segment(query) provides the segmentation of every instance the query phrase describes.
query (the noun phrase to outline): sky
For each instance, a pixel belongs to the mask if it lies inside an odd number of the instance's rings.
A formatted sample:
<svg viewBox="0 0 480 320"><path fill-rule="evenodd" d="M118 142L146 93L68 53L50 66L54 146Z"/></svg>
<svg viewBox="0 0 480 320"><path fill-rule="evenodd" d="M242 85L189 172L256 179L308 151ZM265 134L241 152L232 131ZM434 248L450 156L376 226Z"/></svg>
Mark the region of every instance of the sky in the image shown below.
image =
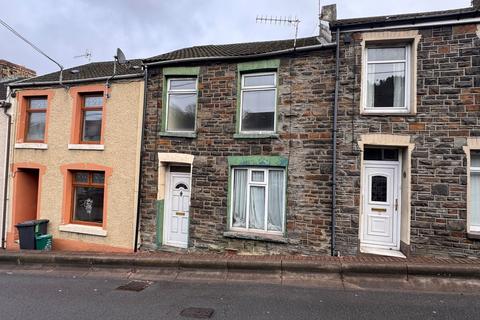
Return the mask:
<svg viewBox="0 0 480 320"><path fill-rule="evenodd" d="M66 68L90 62L84 57L74 57L83 54L89 49L92 54L91 62L113 60L117 47L121 48L128 59L145 58L185 47L206 44L217 44L293 38L294 30L291 26L256 23L256 16L296 17L301 20L299 28L299 37L308 37L318 34L318 22L319 0L113 0L24 0L20 1L0 0L0 18L36 45ZM461 8L470 6L471 0L320 0L321 5L337 3L338 19L348 18ZM58 71L58 67L0 25L0 58L25 66L36 71L38 75Z"/></svg>

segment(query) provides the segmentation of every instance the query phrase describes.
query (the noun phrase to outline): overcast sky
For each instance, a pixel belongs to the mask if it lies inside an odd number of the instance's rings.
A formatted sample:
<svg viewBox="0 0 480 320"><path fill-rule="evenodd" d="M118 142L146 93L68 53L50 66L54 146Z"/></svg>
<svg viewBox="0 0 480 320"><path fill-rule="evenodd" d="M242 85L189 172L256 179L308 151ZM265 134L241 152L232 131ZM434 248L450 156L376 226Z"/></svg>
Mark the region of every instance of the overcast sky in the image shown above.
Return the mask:
<svg viewBox="0 0 480 320"><path fill-rule="evenodd" d="M89 49L92 53L92 61L111 60L118 46L122 49L128 58L144 58L184 47L205 44L216 44L291 38L294 34L293 27L259 24L255 22L256 15L297 16L301 21L299 32L300 37L316 35L318 22L318 0L122 0L28 0L16 1L0 0L0 17L24 36L66 67L88 63L85 58L73 58ZM472 0L321 0L322 5L337 3L338 18L346 18L459 8L469 6ZM57 71L57 66L37 53L31 48L0 25L0 58L29 67L41 74Z"/></svg>

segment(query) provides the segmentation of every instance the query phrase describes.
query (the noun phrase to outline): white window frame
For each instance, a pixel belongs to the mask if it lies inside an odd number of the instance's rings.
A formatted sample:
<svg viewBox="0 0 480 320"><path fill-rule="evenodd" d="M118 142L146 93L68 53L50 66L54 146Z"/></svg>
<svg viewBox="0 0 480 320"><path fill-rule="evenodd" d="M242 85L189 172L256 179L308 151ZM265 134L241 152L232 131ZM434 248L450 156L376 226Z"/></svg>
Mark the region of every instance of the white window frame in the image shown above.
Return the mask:
<svg viewBox="0 0 480 320"><path fill-rule="evenodd" d="M279 235L283 235L285 228L286 185L286 172L285 168L281 167L233 167L231 170L231 178L230 195L231 199L230 206L229 230L233 231L268 234ZM283 171L283 196L281 218L282 219L281 226L281 231L274 231L268 230L268 187L269 171ZM234 203L235 170L247 170L248 179L247 180L246 214L245 219L245 228L237 227L233 227ZM265 207L264 230L254 229L249 228L249 222L250 206L248 205L250 201L250 187L257 186L265 187ZM252 171L263 171L264 175L264 181L260 182L252 181Z"/></svg>
<svg viewBox="0 0 480 320"><path fill-rule="evenodd" d="M239 133L248 134L270 134L276 132L277 124L277 72L262 72L258 73L250 73L242 74L241 81L240 103L239 126ZM274 97L275 95L274 104L274 123L272 131L242 131L243 111L243 98L244 92L261 91L270 91L273 89L274 91ZM265 75L273 75L274 81L274 85L255 86L251 86L245 87L245 78L252 76L263 76Z"/></svg>
<svg viewBox="0 0 480 320"><path fill-rule="evenodd" d="M173 77L171 78L167 78L167 87L166 98L165 127L165 132L182 133L187 133L196 132L197 128L197 124L196 117L197 119L198 97L198 77ZM177 131L168 129L168 123L170 108L169 103L170 99L170 95L175 93L180 94L196 94L195 113L194 130L190 131ZM172 80L195 80L195 89L171 89L170 86Z"/></svg>
<svg viewBox="0 0 480 320"><path fill-rule="evenodd" d="M364 113L376 113L374 114L382 113L387 114L410 113L412 109L411 95L412 89L412 79L411 75L412 71L411 55L412 48L411 44L400 44L402 45L383 43L381 45L377 44L366 44L365 46L363 56L363 63L364 67L363 69L361 89L363 93L362 98L362 109ZM368 91L368 66L371 64L390 64L393 63L405 63L405 97L404 99L405 107L389 107L385 108L375 107L367 107ZM368 50L372 48L384 49L391 48L405 48L405 59L401 60L370 61L368 59Z"/></svg>
<svg viewBox="0 0 480 320"><path fill-rule="evenodd" d="M474 167L471 165L472 161L472 151L475 152L480 152L480 150L471 149L470 152L470 156L469 154L470 160L469 162L470 164L469 170L470 182L472 177L473 173L479 173L480 175L480 167ZM480 233L480 225L475 225L469 224L468 231L469 232L471 232ZM468 188L468 192L470 196L468 198L471 202L472 192L472 187L471 182ZM468 214L472 217L469 219L473 220L473 214L474 216L473 208L471 208L471 212Z"/></svg>

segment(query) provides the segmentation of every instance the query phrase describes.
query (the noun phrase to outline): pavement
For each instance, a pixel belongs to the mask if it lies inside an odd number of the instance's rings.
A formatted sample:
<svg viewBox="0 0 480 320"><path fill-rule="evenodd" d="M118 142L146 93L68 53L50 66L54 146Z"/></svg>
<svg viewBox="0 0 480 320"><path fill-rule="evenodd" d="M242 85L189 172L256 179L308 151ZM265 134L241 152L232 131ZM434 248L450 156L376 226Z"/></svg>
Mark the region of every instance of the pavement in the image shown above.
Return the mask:
<svg viewBox="0 0 480 320"><path fill-rule="evenodd" d="M407 259L377 256L340 257L320 256L253 256L210 254L179 254L159 252L152 253L144 252L133 254L112 254L80 252L0 251L0 270L37 270L41 273L54 273L58 270L70 269L97 276L108 275L115 275L119 278L158 281L175 281L190 280L228 282L244 282L274 284L285 286L312 286L341 289L409 290L434 292L441 291L471 293L480 293L480 259L413 258Z"/></svg>
<svg viewBox="0 0 480 320"><path fill-rule="evenodd" d="M479 295L444 292L440 293L410 292L390 290L365 290L353 288L331 288L296 286L284 286L266 283L248 282L224 282L205 280L181 280L169 281L163 280L131 283L131 279L116 277L116 273L106 274L91 272L89 268L72 268L65 266L51 266L53 271L49 272L47 268L36 265L24 266L20 271L18 267L9 271L0 269L0 319L29 319L44 320L69 319L73 320L86 319L120 320L125 319L185 319L227 319L231 320L256 319L294 320L301 319L353 319L357 320L368 319L478 319L480 312ZM126 288L140 290L131 291Z"/></svg>

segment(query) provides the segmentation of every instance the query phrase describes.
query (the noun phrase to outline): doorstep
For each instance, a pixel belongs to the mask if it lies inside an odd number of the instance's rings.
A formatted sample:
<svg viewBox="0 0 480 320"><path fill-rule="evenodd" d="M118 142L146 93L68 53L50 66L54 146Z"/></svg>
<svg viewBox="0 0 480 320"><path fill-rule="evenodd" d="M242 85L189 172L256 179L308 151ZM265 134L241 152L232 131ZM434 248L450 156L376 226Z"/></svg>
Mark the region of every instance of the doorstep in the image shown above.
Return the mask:
<svg viewBox="0 0 480 320"><path fill-rule="evenodd" d="M364 246L360 246L360 252L366 254L378 255L394 257L403 258L407 259L406 258L406 256L401 252L397 250L382 249L382 248Z"/></svg>

